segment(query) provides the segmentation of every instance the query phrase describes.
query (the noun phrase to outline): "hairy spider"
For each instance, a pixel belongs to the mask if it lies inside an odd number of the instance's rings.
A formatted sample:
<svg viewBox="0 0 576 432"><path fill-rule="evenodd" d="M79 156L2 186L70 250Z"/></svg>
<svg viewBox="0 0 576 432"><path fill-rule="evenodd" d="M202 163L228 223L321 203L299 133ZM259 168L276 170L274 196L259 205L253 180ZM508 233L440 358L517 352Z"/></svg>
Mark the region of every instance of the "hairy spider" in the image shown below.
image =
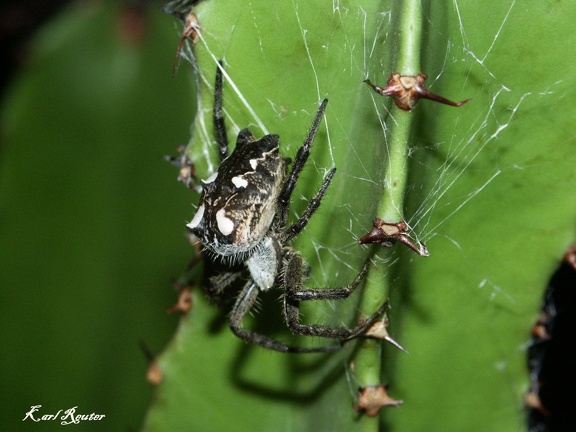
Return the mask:
<svg viewBox="0 0 576 432"><path fill-rule="evenodd" d="M314 212L318 209L335 173L335 168L330 169L320 188L296 222L288 224L289 209L293 190L307 160L327 103L326 98L320 105L308 135L299 149L288 173L287 162L279 152L279 136L271 134L257 140L247 128L239 132L234 150L228 157L228 143L222 108L222 61L216 71L213 117L221 164L209 178L202 182L203 190L196 213L187 227L202 243L208 259L221 260L231 268L211 278L208 295L217 296L241 278L247 279L232 308L229 320L230 328L239 338L273 350L284 352L325 352L340 348L341 344L314 348L293 347L264 335L242 327L243 318L253 308L260 292L270 290L274 285L283 289L284 319L289 329L296 334L337 339L341 343L361 335L385 311L385 303L376 313L353 328L303 324L299 320L299 302L310 300L332 300L347 298L365 278L368 268L368 260L351 284L338 288L310 289L303 287L309 268L299 253L287 244L307 226Z"/></svg>

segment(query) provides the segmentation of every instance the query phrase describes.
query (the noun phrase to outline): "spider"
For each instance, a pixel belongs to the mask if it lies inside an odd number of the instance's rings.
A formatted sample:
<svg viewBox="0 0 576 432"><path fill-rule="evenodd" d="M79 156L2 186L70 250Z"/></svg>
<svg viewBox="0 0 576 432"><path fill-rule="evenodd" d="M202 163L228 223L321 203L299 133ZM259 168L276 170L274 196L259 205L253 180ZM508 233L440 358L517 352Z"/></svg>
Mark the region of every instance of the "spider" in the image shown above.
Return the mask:
<svg viewBox="0 0 576 432"><path fill-rule="evenodd" d="M288 217L292 193L308 157L328 101L324 100L320 105L310 130L298 152L288 173L288 161L279 152L279 135L269 134L257 140L248 128L239 131L233 152L228 156L228 142L222 108L223 65L221 60L216 70L213 118L216 138L219 150L220 166L210 177L202 181L202 192L196 213L187 227L200 241L210 260L217 260L229 267L209 280L208 295L216 297L235 282L244 278L245 282L233 305L229 318L229 326L234 334L245 341L276 351L293 353L333 351L340 348L345 341L362 335L384 312L386 304L370 317L352 328L304 324L300 322L299 302L313 300L333 300L347 298L360 284L368 272L368 260L350 285L338 288L310 289L303 286L310 269L299 252L287 245L304 229L319 206L336 172L335 167L329 170L319 189L296 222L289 224ZM308 348L291 346L267 336L242 327L243 318L254 306L260 293L267 291L274 287L280 287L283 291L284 321L294 334L338 339L340 344Z"/></svg>

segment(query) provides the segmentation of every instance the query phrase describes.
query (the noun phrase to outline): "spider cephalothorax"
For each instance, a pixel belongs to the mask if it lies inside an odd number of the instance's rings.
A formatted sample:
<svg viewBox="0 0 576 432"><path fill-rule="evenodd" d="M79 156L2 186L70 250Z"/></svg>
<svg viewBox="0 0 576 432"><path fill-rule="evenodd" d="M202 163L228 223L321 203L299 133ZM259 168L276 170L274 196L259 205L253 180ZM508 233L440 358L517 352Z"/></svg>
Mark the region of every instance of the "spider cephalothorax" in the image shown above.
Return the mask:
<svg viewBox="0 0 576 432"><path fill-rule="evenodd" d="M228 156L228 145L222 109L222 66L220 62L216 74L214 120L221 161L221 167L202 183L203 190L196 213L187 227L199 240L208 254L209 259L221 259L244 264L246 269L238 271L231 266L230 271L211 278L212 285L208 290L209 294L217 296L246 272L247 280L237 297L230 316L230 327L238 337L271 349L286 352L313 352L334 350L340 345L316 348L301 348L293 347L250 330L241 328L243 318L252 308L260 292L279 285L284 291L284 318L289 328L297 334L326 337L344 341L360 335L383 313L384 305L374 315L353 328L301 324L299 320L299 303L303 301L346 298L363 280L367 271L367 262L351 285L340 288L312 289L304 287L307 265L298 252L286 245L303 230L321 202L335 173L335 168L329 170L319 190L296 222L287 225L291 196L299 176L309 156L312 143L318 129L327 103L326 99L321 103L310 131L299 149L289 172L286 161L279 152L280 141L278 135L266 135L258 140L247 128L239 132L234 151Z"/></svg>

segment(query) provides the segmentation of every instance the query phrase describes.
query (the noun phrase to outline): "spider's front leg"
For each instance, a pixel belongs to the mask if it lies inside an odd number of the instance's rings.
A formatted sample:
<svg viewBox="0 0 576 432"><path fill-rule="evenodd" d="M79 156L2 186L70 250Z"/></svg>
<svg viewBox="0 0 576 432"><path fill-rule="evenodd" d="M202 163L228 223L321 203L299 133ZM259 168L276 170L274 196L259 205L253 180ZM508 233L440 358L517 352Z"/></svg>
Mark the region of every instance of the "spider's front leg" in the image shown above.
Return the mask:
<svg viewBox="0 0 576 432"><path fill-rule="evenodd" d="M324 98L317 112L311 128L303 144L299 149L292 165L292 168L278 197L279 226L284 226L288 218L288 209L291 201L291 197L297 181L310 154L312 144L318 130L320 123L328 102L328 100Z"/></svg>
<svg viewBox="0 0 576 432"><path fill-rule="evenodd" d="M285 256L286 262L283 274L283 283L285 291L284 298L284 310L286 323L289 328L296 333L308 336L316 336L337 339L343 341L362 336L366 330L370 326L381 317L387 307L387 301L371 316L352 328L340 326L331 326L308 324L301 324L299 308L301 301L312 300L337 300L347 298L360 284L364 279L368 271L369 261L367 260L358 275L352 283L344 287L338 288L310 289L304 287L305 276L303 271L305 264L302 257L296 252L288 251Z"/></svg>
<svg viewBox="0 0 576 432"><path fill-rule="evenodd" d="M219 60L217 65L214 89L213 121L218 146L220 163L228 156L228 148L229 144L227 136L225 122L222 105L223 85L223 61Z"/></svg>
<svg viewBox="0 0 576 432"><path fill-rule="evenodd" d="M306 208L298 220L287 228L286 227L280 239L282 244L285 244L298 235L307 225L312 216L319 207L326 192L336 172L336 168L332 168L326 176L321 187L312 200L310 200Z"/></svg>

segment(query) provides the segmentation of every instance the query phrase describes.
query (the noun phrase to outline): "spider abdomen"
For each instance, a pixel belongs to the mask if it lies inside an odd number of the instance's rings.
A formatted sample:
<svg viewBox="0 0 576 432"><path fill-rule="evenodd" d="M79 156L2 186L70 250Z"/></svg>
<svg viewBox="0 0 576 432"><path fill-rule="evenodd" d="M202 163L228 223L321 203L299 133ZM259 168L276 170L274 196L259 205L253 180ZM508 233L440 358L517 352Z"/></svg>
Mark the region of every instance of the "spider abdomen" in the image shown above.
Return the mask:
<svg viewBox="0 0 576 432"><path fill-rule="evenodd" d="M268 232L276 213L278 197L281 189L285 173L285 162L279 152L279 140L277 135L267 135L257 141L248 129L244 129L239 133L236 147L230 156L223 161L218 170L203 183L203 191L196 214L187 226L207 249L219 255L231 256L249 252L260 244Z"/></svg>

